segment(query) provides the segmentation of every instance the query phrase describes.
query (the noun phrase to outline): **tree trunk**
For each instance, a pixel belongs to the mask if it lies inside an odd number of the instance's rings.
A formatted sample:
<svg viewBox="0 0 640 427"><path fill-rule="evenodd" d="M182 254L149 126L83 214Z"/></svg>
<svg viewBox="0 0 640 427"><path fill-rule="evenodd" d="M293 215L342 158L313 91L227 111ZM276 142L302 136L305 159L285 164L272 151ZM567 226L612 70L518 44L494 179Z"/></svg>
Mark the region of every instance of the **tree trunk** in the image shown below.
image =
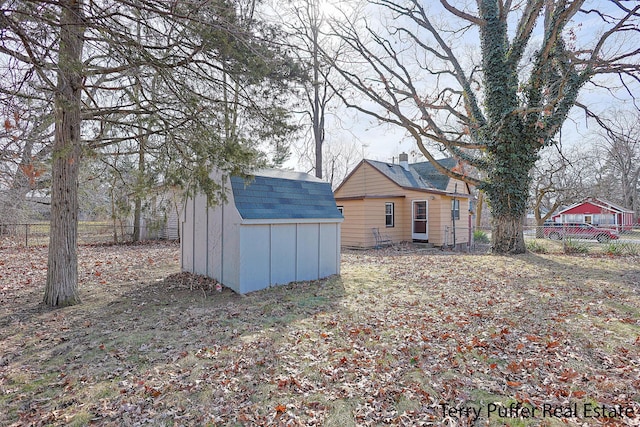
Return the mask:
<svg viewBox="0 0 640 427"><path fill-rule="evenodd" d="M116 221L117 217L115 200L114 189L115 184L112 183L112 185L110 191L111 210L111 214L113 230L113 235L114 243L118 244L118 236L117 223Z"/></svg>
<svg viewBox="0 0 640 427"><path fill-rule="evenodd" d="M524 240L524 221L526 217L527 208L526 204L529 182L525 175L519 172L514 175L520 175L517 180L513 177L497 175L501 178L491 183L488 192L489 200L492 207L492 242L491 249L494 254L518 254L527 252Z"/></svg>
<svg viewBox="0 0 640 427"><path fill-rule="evenodd" d="M324 132L324 108L321 104L320 95L320 73L319 50L318 39L319 27L319 17L315 8L315 15L311 24L312 38L313 48L312 46L313 64L313 104L312 108L313 116L313 129L315 153L315 177L323 179L323 160L322 156L323 152Z"/></svg>
<svg viewBox="0 0 640 427"><path fill-rule="evenodd" d="M518 254L527 252L524 240L524 222L526 217L530 183L530 172L536 160L536 156L528 151L528 147L532 145L524 137L513 141L506 141L501 143L501 147L507 147L508 149L497 150L496 154L492 156L495 167L488 175L489 182L485 188L492 214L492 252L498 254Z"/></svg>
<svg viewBox="0 0 640 427"><path fill-rule="evenodd" d="M144 181L145 169L145 155L144 136L139 138L138 168L136 182L134 206L133 233L132 238L133 242L139 242L142 236L141 232L142 222L142 193L145 185Z"/></svg>
<svg viewBox="0 0 640 427"><path fill-rule="evenodd" d="M135 197L134 206L133 230L132 241L135 242L139 242L141 239L141 229L142 207L142 200L140 195L136 193Z"/></svg>
<svg viewBox="0 0 640 427"><path fill-rule="evenodd" d="M505 215L495 216L493 217L492 238L492 252L499 254L518 254L526 252L526 246L524 241L523 226L523 216L513 216Z"/></svg>
<svg viewBox="0 0 640 427"><path fill-rule="evenodd" d="M55 131L53 155L50 236L47 277L44 298L44 302L51 306L67 306L79 303L77 262L78 202L78 175L81 151L80 146L82 71L82 53L84 34L81 0L61 0L60 34L57 87L55 94Z"/></svg>

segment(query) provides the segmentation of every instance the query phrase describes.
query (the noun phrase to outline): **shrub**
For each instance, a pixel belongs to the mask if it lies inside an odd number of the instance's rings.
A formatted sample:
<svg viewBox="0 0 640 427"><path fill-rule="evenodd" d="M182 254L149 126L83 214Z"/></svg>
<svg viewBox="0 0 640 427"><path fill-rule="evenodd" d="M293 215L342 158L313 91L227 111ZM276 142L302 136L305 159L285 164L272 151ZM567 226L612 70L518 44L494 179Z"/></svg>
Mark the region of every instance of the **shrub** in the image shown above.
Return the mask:
<svg viewBox="0 0 640 427"><path fill-rule="evenodd" d="M621 245L615 243L609 242L606 246L604 250L606 254L618 256L623 255L623 249Z"/></svg>
<svg viewBox="0 0 640 427"><path fill-rule="evenodd" d="M563 249L564 253L569 254L585 254L589 252L588 246L583 243L577 242L571 239L564 239L563 242Z"/></svg>
<svg viewBox="0 0 640 427"><path fill-rule="evenodd" d="M548 252L547 246L537 240L531 240L526 243L527 250L531 252L544 254Z"/></svg>
<svg viewBox="0 0 640 427"><path fill-rule="evenodd" d="M636 255L640 254L640 244L625 242L609 242L604 249L605 253L615 256L630 255Z"/></svg>
<svg viewBox="0 0 640 427"><path fill-rule="evenodd" d="M473 238L476 243L488 243L490 242L486 232L485 232L481 230L475 230L473 233Z"/></svg>

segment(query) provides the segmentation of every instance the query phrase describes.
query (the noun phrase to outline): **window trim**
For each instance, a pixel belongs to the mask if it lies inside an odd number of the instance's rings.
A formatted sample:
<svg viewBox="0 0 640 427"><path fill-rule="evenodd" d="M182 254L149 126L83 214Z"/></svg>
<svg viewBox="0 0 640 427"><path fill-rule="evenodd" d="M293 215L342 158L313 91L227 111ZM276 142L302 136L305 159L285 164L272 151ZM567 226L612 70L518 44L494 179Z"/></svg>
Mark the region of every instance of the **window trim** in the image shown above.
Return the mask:
<svg viewBox="0 0 640 427"><path fill-rule="evenodd" d="M391 228L395 227L395 209L394 202L385 202L385 225L387 228ZM390 207L390 213L386 212L388 207Z"/></svg>

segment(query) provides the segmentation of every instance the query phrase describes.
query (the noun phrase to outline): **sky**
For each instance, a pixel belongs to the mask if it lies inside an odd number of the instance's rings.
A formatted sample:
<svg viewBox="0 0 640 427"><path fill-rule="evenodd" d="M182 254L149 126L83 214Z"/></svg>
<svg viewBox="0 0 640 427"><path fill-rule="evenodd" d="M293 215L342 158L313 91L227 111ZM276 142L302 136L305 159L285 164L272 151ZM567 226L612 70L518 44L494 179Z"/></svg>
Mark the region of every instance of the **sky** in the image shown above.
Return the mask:
<svg viewBox="0 0 640 427"><path fill-rule="evenodd" d="M347 110L342 106L334 104L332 111L327 118L326 135L325 144L349 144L359 148L359 157L389 162L396 161L398 156L402 151L408 153L410 162L425 160L417 151L415 143L405 133L402 129L388 125L378 125L375 119L353 110ZM594 132L598 129L594 121L586 120L584 112L574 107L559 136L563 147L582 146L597 140ZM630 94L618 90L613 96L600 89L595 91L589 86L581 92L580 101L586 104L595 111L601 112L613 108L632 108ZM586 19L581 25L575 27L576 45L586 44L596 36L593 31L598 26ZM601 12L606 11L601 7L606 3L599 0L595 0L586 6L600 8ZM295 157L285 165L299 170ZM471 46L478 45L477 40L468 40ZM335 10L331 5L328 9L335 16ZM622 43L633 43L633 41L627 40Z"/></svg>

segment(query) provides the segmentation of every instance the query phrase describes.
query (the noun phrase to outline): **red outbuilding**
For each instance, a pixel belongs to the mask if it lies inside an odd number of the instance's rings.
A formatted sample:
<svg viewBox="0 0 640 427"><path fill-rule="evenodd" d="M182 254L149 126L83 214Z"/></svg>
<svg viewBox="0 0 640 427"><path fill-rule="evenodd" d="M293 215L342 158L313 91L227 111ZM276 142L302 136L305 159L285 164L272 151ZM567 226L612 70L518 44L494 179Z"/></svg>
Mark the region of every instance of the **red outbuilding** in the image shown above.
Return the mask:
<svg viewBox="0 0 640 427"><path fill-rule="evenodd" d="M570 206L553 216L553 221L561 223L585 223L592 224L597 226L614 228L620 231L632 229L634 212L602 199L592 198L588 198L582 202Z"/></svg>

